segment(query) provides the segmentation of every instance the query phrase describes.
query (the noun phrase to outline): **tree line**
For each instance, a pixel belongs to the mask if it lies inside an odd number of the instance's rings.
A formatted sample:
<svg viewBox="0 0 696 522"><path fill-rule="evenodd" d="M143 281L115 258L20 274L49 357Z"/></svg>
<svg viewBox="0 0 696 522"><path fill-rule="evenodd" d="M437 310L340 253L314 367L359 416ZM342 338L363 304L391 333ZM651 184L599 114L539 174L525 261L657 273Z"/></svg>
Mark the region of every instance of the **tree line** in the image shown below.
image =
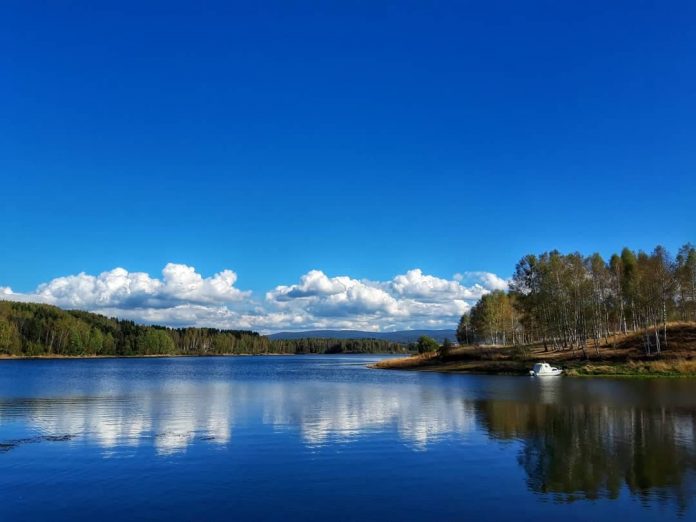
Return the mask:
<svg viewBox="0 0 696 522"><path fill-rule="evenodd" d="M170 328L159 326L148 326L83 311L63 310L53 306L43 304L0 301L0 354L20 356L38 356L42 355L71 356L109 355L116 356L159 355L202 355L279 353L284 354L309 353L343 353L406 352L406 347L396 343L373 339L310 339L272 340L255 332L242 330L223 330L211 328Z"/></svg>
<svg viewBox="0 0 696 522"><path fill-rule="evenodd" d="M371 338L345 339L324 338L301 338L297 339L275 339L271 340L272 346L280 353L313 354L367 353L408 353L408 348L402 344L390 341Z"/></svg>
<svg viewBox="0 0 696 522"><path fill-rule="evenodd" d="M605 260L598 252L587 257L579 253L563 254L555 250L538 255L527 255L517 263L508 292L496 291L482 297L471 310L461 318L457 333L460 343L523 344L542 342L547 350L580 349L585 353L590 349L598 349L602 343L608 343L611 336L618 333L642 332L644 349L647 354L658 353L668 344L667 323L671 321L696 321L696 248L691 244L685 244L674 257L661 245L649 253L626 248Z"/></svg>

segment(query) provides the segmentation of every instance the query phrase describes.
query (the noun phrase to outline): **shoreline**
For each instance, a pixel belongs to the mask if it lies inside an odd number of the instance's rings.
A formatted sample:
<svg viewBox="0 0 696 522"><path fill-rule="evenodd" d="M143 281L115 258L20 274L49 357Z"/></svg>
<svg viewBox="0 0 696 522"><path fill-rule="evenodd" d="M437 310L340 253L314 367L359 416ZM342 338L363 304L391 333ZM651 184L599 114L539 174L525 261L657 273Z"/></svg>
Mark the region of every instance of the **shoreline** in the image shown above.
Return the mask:
<svg viewBox="0 0 696 522"><path fill-rule="evenodd" d="M689 378L696 379L696 361L685 359L662 359L651 361L631 361L615 363L585 361L572 365L562 365L564 371L562 376L577 378L605 378L609 377L630 378ZM453 374L486 375L527 376L535 361L516 361L506 364L499 362L476 361L468 362L449 362L445 361L419 362L411 363L410 358L404 358L378 362L367 366L372 369Z"/></svg>
<svg viewBox="0 0 696 522"><path fill-rule="evenodd" d="M563 369L566 376L575 377L635 377L640 378L663 377L696 378L696 324L692 323L671 324L668 328L669 342L660 354L644 354L642 332L637 332L626 335L616 335L608 339L600 346L587 347L584 353L580 349L548 351L540 344L517 346L499 346L471 345L454 348L444 358L433 352L407 357L380 361L369 366L375 369L480 374L515 375L526 375L535 363L544 362Z"/></svg>

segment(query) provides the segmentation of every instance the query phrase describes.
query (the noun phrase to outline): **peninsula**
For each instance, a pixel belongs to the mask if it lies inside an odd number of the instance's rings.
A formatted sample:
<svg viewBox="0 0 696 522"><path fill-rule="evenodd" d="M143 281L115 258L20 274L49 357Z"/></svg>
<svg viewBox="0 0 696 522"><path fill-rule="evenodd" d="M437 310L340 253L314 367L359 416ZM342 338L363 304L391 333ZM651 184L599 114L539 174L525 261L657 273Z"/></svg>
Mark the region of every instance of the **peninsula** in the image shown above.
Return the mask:
<svg viewBox="0 0 696 522"><path fill-rule="evenodd" d="M380 361L371 367L379 369L414 370L453 373L472 373L526 375L534 363L544 361L563 368L566 375L575 376L649 376L662 377L673 376L696 377L696 323L669 323L666 330L669 341L660 353L646 354L644 348L645 331L612 336L584 354L581 349L558 351L547 351L542 344L511 346L489 345L475 345L446 348L407 357Z"/></svg>

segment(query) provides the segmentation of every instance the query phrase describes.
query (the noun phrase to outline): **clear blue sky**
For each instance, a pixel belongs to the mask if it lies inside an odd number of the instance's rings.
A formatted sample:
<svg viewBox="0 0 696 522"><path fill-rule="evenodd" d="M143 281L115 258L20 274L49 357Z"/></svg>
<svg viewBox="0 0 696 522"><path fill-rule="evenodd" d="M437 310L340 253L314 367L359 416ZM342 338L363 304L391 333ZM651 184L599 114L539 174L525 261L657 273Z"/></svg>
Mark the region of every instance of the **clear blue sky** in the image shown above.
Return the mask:
<svg viewBox="0 0 696 522"><path fill-rule="evenodd" d="M415 267L444 278L465 270L486 270L508 277L521 255L551 249L610 252L624 245L648 249L660 242L673 250L696 235L696 5L692 2L277 2L169 2L3 2L0 11L0 283L25 292L54 277L83 271L95 274L117 266L157 274L167 262L187 263L207 275L229 267L239 273L238 287L261 292L317 268L329 274L383 280Z"/></svg>

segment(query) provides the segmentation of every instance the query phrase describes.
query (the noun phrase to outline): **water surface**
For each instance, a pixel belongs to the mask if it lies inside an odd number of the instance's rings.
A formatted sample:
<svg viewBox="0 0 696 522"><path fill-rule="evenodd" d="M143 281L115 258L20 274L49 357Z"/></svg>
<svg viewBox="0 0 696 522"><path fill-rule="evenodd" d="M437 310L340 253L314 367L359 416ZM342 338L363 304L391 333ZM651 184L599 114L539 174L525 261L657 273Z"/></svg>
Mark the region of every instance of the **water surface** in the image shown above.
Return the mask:
<svg viewBox="0 0 696 522"><path fill-rule="evenodd" d="M696 514L696 380L661 380L535 379L523 377L447 375L365 369L377 356L278 356L268 357L0 361L0 520L285 520L296 519L333 520L514 519L615 520L618 516L641 520L693 519Z"/></svg>

